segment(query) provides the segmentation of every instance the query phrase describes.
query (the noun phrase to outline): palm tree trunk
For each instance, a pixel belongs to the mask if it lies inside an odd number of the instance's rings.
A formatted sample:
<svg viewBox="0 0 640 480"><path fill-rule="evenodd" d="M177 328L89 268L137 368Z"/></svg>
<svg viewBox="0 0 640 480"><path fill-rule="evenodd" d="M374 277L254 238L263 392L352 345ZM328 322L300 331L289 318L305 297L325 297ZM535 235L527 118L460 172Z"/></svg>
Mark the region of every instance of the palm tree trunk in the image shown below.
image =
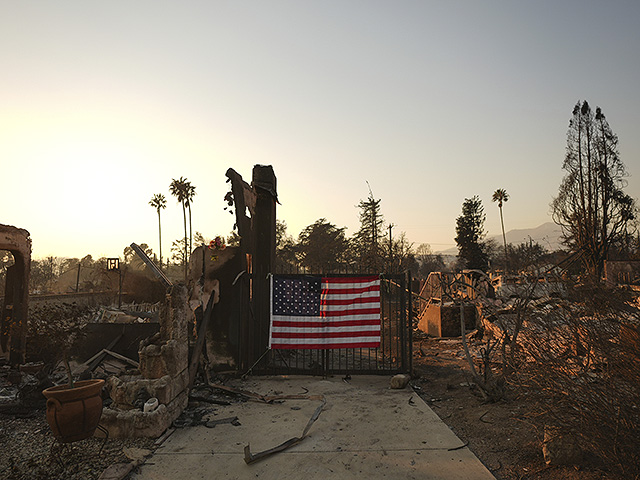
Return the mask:
<svg viewBox="0 0 640 480"><path fill-rule="evenodd" d="M189 252L193 252L192 245L192 241L193 237L192 226L191 206L189 202L188 206L189 214Z"/></svg>
<svg viewBox="0 0 640 480"><path fill-rule="evenodd" d="M187 278L187 245L188 247L187 240L187 227L186 210L184 201L182 205L183 209L184 229L184 256L183 260L184 268L184 278L186 284Z"/></svg>
<svg viewBox="0 0 640 480"><path fill-rule="evenodd" d="M162 271L162 250L161 231L161 223L160 208L158 208L158 212L159 228L159 250L160 268Z"/></svg>
<svg viewBox="0 0 640 480"><path fill-rule="evenodd" d="M507 273L508 269L508 264L506 236L505 234L504 223L503 219L502 206L500 206L500 211L501 223L503 239L504 248L505 256L505 273Z"/></svg>

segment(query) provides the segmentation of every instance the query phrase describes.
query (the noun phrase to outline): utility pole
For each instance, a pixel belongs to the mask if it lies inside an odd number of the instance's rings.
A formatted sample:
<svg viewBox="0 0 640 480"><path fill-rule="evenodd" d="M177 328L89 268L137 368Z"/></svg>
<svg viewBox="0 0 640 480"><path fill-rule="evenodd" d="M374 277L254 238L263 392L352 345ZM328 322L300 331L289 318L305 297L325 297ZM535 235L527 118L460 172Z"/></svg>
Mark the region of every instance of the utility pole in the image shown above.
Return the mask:
<svg viewBox="0 0 640 480"><path fill-rule="evenodd" d="M395 225L390 223L388 228L389 230L389 273L392 273L393 264L392 235L392 229Z"/></svg>
<svg viewBox="0 0 640 480"><path fill-rule="evenodd" d="M81 263L78 263L78 268L76 281L76 285L75 292L78 293L79 291L79 285L80 275Z"/></svg>

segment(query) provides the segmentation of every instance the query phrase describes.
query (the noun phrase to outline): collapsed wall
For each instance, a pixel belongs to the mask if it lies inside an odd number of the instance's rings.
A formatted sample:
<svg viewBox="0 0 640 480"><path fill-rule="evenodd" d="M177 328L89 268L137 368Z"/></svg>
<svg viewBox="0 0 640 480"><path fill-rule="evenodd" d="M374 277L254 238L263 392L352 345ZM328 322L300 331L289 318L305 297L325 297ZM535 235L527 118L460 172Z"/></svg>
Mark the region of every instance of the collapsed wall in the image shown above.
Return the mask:
<svg viewBox="0 0 640 480"><path fill-rule="evenodd" d="M142 342L139 349L139 375L110 377L106 384L113 404L104 409L100 423L108 430L110 437L156 437L162 434L180 414L188 402L188 329L192 314L188 307L186 286L176 285L169 289L159 316L160 332L152 337ZM152 398L158 399L158 406L150 411L144 411L143 404Z"/></svg>
<svg viewBox="0 0 640 480"><path fill-rule="evenodd" d="M31 241L29 231L0 223L0 250L8 250L14 256L14 264L7 269L4 296L0 321L0 352L9 352L9 361L13 366L25 363L26 351L26 344L28 301L29 297L28 292L29 277L31 262Z"/></svg>

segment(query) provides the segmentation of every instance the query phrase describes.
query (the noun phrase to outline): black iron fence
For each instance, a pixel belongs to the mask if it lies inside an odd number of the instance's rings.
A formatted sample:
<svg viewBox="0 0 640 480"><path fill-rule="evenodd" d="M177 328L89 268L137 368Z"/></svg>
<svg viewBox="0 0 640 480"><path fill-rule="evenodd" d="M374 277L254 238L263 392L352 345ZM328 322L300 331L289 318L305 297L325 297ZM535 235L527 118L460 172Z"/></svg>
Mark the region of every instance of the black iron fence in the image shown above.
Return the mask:
<svg viewBox="0 0 640 480"><path fill-rule="evenodd" d="M270 350L263 344L261 353L254 351L254 358L260 358L251 368L253 374L308 374L317 375L340 374L384 374L407 373L411 371L412 348L412 320L411 287L408 274L400 275L381 275L381 339L379 348L352 348L300 350L296 349Z"/></svg>

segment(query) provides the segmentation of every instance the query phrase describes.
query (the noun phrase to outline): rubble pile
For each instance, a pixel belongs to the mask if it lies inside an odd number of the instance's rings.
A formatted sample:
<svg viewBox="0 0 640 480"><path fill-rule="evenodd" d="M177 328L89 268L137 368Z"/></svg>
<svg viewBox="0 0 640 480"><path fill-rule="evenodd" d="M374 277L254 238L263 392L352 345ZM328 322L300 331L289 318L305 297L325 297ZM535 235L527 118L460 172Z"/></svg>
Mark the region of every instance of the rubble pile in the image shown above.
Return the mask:
<svg viewBox="0 0 640 480"><path fill-rule="evenodd" d="M110 437L129 437L133 436L152 437L159 437L180 414L187 404L189 376L188 367L188 322L191 314L186 299L186 289L181 286L174 286L168 295L165 304L159 312L160 330L156 335L141 343L139 350L139 360L138 371L132 375L109 376L107 382L107 387L112 403L103 412L101 423L109 432ZM155 408L143 408L149 399L156 399Z"/></svg>

